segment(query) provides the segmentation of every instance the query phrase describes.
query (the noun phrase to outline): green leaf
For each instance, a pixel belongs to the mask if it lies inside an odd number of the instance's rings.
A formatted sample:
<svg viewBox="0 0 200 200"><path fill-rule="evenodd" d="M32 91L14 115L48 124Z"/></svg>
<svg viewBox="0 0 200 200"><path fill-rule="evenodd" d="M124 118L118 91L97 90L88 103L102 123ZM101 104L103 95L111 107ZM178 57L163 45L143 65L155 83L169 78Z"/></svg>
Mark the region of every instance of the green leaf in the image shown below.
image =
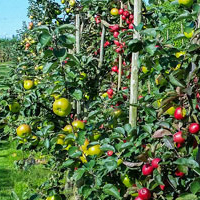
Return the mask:
<svg viewBox="0 0 200 200"><path fill-rule="evenodd" d="M81 150L80 152L78 148L78 147L73 146L71 147L70 147L68 151L68 155L73 158L76 158L81 156L82 154Z"/></svg>
<svg viewBox="0 0 200 200"><path fill-rule="evenodd" d="M133 142L127 142L125 143L124 143L120 146L120 150L126 149L132 147L133 146Z"/></svg>
<svg viewBox="0 0 200 200"><path fill-rule="evenodd" d="M114 129L115 132L125 135L125 131L122 127L118 127Z"/></svg>
<svg viewBox="0 0 200 200"><path fill-rule="evenodd" d="M107 144L103 144L101 147L101 150L105 151L112 150L114 152L115 152L115 148L111 145Z"/></svg>
<svg viewBox="0 0 200 200"><path fill-rule="evenodd" d="M70 159L69 159L63 163L61 167L62 168L66 168L75 162L74 160Z"/></svg>
<svg viewBox="0 0 200 200"><path fill-rule="evenodd" d="M179 165L183 165L187 166L191 168L198 168L199 166L199 164L192 158L180 158L178 159L172 163Z"/></svg>
<svg viewBox="0 0 200 200"><path fill-rule="evenodd" d="M143 48L143 44L141 40L135 39L131 40L130 40L128 44L128 49L129 47L130 51L134 52L138 52L139 51Z"/></svg>
<svg viewBox="0 0 200 200"><path fill-rule="evenodd" d="M79 169L74 172L73 178L76 182L77 181L82 178L83 174L86 172L86 168L81 168Z"/></svg>
<svg viewBox="0 0 200 200"><path fill-rule="evenodd" d="M82 91L78 89L77 89L73 92L72 96L77 100L81 100L82 98Z"/></svg>
<svg viewBox="0 0 200 200"><path fill-rule="evenodd" d="M171 175L168 175L168 178L171 184L176 188L177 188L177 182L175 178Z"/></svg>
<svg viewBox="0 0 200 200"><path fill-rule="evenodd" d="M142 127L144 131L148 133L152 133L152 126L148 124L144 125Z"/></svg>
<svg viewBox="0 0 200 200"><path fill-rule="evenodd" d="M107 169L109 172L110 172L116 169L117 167L117 162L114 160L109 160L105 162L104 165Z"/></svg>
<svg viewBox="0 0 200 200"><path fill-rule="evenodd" d="M117 199L121 199L120 195L117 188L112 184L106 184L103 188L103 192L106 194L113 196Z"/></svg>
<svg viewBox="0 0 200 200"><path fill-rule="evenodd" d="M196 178L191 184L190 186L190 190L193 194L197 194L195 193L200 192L200 178Z"/></svg>
<svg viewBox="0 0 200 200"><path fill-rule="evenodd" d="M175 199L177 200L197 200L198 199L196 195L192 194L184 194L179 197Z"/></svg>
<svg viewBox="0 0 200 200"><path fill-rule="evenodd" d="M76 29L74 25L70 24L62 24L64 25L60 25L57 29L62 30L66 30L64 29L71 30L75 30Z"/></svg>
<svg viewBox="0 0 200 200"><path fill-rule="evenodd" d="M83 195L85 199L89 197L88 196L92 193L93 189L88 186L83 186L82 193L83 191Z"/></svg>
<svg viewBox="0 0 200 200"><path fill-rule="evenodd" d="M181 81L180 83L178 79L173 76L173 74L170 74L169 77L170 82L174 85L176 86L183 87L185 86L181 83Z"/></svg>
<svg viewBox="0 0 200 200"><path fill-rule="evenodd" d="M59 58L63 58L64 57L66 53L66 49L64 48L60 48L62 49L54 49L53 52L55 56L55 57Z"/></svg>
<svg viewBox="0 0 200 200"><path fill-rule="evenodd" d="M42 46L43 48L49 44L52 38L50 34L45 32L45 33L40 34L39 37L39 42Z"/></svg>
<svg viewBox="0 0 200 200"><path fill-rule="evenodd" d="M44 142L44 146L48 149L50 146L50 142L48 138L46 138Z"/></svg>
<svg viewBox="0 0 200 200"><path fill-rule="evenodd" d="M48 62L44 65L43 69L43 73L47 73L53 69L57 64L57 62L52 63L51 61L50 63Z"/></svg>

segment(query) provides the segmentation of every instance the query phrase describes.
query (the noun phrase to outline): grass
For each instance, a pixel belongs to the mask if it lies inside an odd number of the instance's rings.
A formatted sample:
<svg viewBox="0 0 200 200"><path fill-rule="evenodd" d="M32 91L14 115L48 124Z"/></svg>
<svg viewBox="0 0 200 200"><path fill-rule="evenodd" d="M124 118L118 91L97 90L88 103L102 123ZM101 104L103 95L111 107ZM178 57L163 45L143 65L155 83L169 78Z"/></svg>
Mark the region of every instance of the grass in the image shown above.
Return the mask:
<svg viewBox="0 0 200 200"><path fill-rule="evenodd" d="M4 142L0 141L0 200L12 200L14 199L12 195L13 191L16 194L19 200L24 200L23 196L32 190L33 191L45 181L46 181L50 172L49 170L45 169L43 165L35 165L31 166L28 170L17 169L15 166L15 161L23 159L28 157L28 154L23 152L20 150L16 150L16 146L14 143Z"/></svg>

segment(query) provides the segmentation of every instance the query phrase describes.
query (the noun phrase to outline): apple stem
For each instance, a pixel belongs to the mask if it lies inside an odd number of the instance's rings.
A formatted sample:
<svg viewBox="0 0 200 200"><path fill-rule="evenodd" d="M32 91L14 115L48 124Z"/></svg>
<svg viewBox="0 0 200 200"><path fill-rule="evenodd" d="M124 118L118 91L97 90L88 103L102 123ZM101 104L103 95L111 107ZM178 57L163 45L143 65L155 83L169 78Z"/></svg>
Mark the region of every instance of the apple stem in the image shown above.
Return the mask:
<svg viewBox="0 0 200 200"><path fill-rule="evenodd" d="M137 53L132 53L131 73L130 94L130 99L129 118L129 123L130 123L132 127L136 127L137 117L137 107L135 106L133 106L133 104L137 104L138 98L138 69L139 65L138 61L139 57L139 52L135 52ZM141 23L142 4L141 0L134 0L134 25L137 26ZM140 39L140 36L138 32L136 30L133 35L133 39Z"/></svg>
<svg viewBox="0 0 200 200"><path fill-rule="evenodd" d="M80 52L80 15L78 14L76 14L76 53L79 54ZM77 115L79 116L81 112L81 102L79 101L77 101Z"/></svg>
<svg viewBox="0 0 200 200"><path fill-rule="evenodd" d="M121 87L121 83L122 69L122 56L123 55L119 54L119 65L118 80L118 91L119 91ZM120 15L120 29L122 26L122 15ZM121 9L123 9L123 3L121 0ZM121 37L119 40L120 44L122 41Z"/></svg>

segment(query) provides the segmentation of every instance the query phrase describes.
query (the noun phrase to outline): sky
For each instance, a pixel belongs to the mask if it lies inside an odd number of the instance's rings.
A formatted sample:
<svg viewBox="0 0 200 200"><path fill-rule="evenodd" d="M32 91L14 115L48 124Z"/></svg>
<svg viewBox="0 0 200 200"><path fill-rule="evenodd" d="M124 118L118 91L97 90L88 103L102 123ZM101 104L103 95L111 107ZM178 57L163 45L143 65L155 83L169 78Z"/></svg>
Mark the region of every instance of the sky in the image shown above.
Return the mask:
<svg viewBox="0 0 200 200"><path fill-rule="evenodd" d="M22 23L23 21L30 22L30 20L27 16L28 0L0 0L0 38L10 38L14 35L16 35L16 30L18 30L22 28Z"/></svg>
<svg viewBox="0 0 200 200"><path fill-rule="evenodd" d="M16 30L17 30L21 29L22 25L22 22L25 21L27 22L30 21L27 16L28 0L0 0L0 38L9 38L13 36L11 35L16 35Z"/></svg>

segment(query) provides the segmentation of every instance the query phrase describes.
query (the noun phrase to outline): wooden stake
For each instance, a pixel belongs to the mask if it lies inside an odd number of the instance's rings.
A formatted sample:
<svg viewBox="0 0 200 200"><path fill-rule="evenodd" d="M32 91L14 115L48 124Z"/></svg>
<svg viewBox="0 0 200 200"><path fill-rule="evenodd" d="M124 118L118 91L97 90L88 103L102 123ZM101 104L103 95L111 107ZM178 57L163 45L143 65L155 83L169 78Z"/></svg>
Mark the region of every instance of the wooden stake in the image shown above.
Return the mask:
<svg viewBox="0 0 200 200"><path fill-rule="evenodd" d="M101 68L102 64L103 64L104 54L104 47L105 33L105 25L103 24L101 24L102 28L101 40L100 49L100 58L98 67Z"/></svg>
<svg viewBox="0 0 200 200"><path fill-rule="evenodd" d="M80 15L78 14L76 14L76 53L79 54L80 52ZM77 101L77 115L79 116L81 112L81 102L79 101Z"/></svg>
<svg viewBox="0 0 200 200"><path fill-rule="evenodd" d="M122 69L122 56L123 55L119 54L119 65L118 80L118 91L119 91L121 87L121 83ZM122 15L120 15L120 27L122 27ZM121 2L121 7L123 10L123 2ZM119 40L120 44L122 40L121 41L121 37Z"/></svg>
<svg viewBox="0 0 200 200"><path fill-rule="evenodd" d="M130 123L132 127L136 127L137 121L137 107L132 104L137 104L138 96L138 66L139 52L135 52L137 53L132 53L132 59L131 70L131 74L130 93L130 99L129 118L129 123ZM142 4L141 0L134 0L134 25L137 26L140 24L141 20ZM139 39L140 37L139 33L135 31L133 38Z"/></svg>

